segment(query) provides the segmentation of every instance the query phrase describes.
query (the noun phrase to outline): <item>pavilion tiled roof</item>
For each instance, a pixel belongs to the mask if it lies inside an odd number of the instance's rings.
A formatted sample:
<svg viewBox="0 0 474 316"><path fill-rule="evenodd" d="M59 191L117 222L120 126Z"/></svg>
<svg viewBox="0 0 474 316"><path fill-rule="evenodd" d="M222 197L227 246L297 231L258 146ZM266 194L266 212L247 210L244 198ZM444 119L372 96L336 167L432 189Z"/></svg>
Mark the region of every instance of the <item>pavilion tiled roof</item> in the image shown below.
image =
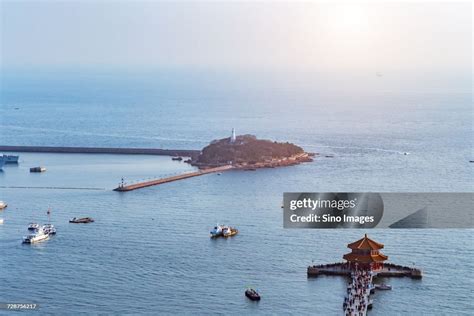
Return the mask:
<svg viewBox="0 0 474 316"><path fill-rule="evenodd" d="M347 247L354 250L356 249L367 250L378 250L383 248L384 246L383 244L376 242L373 240L367 237L366 233L365 236L361 239L349 244L348 245Z"/></svg>

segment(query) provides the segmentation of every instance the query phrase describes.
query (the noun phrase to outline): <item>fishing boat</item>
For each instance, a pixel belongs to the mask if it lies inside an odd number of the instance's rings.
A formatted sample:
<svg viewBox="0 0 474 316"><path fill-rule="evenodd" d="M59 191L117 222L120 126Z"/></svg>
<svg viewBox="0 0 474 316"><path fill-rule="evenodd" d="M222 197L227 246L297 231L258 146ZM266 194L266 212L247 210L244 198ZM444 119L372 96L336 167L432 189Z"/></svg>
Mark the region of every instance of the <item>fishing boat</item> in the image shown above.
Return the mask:
<svg viewBox="0 0 474 316"><path fill-rule="evenodd" d="M222 236L225 237L230 237L235 235L239 232L238 231L236 228L228 226L224 226L224 228L222 230Z"/></svg>
<svg viewBox="0 0 474 316"><path fill-rule="evenodd" d="M41 229L39 229L36 233L32 234L30 234L27 236L23 237L23 243L28 244L30 244L44 241L48 239L50 235L46 233Z"/></svg>
<svg viewBox="0 0 474 316"><path fill-rule="evenodd" d="M5 201L0 201L0 210L3 209L4 209L8 206L7 203L3 202Z"/></svg>
<svg viewBox="0 0 474 316"><path fill-rule="evenodd" d="M77 218L75 217L70 220L69 219L69 223L89 223L94 222L94 219L93 219L89 217L81 218Z"/></svg>
<svg viewBox="0 0 474 316"><path fill-rule="evenodd" d="M17 155L3 155L5 165L6 164L17 164L19 159L19 156Z"/></svg>
<svg viewBox="0 0 474 316"><path fill-rule="evenodd" d="M30 172L33 173L38 173L45 172L46 170L46 168L44 167L38 166L40 167L34 167L30 168Z"/></svg>
<svg viewBox="0 0 474 316"><path fill-rule="evenodd" d="M40 227L41 226L37 223L30 223L28 226L28 230L33 231L38 230Z"/></svg>
<svg viewBox="0 0 474 316"><path fill-rule="evenodd" d="M54 225L50 224L46 224L42 226L42 229L45 234L54 235L56 234L56 227L55 229Z"/></svg>
<svg viewBox="0 0 474 316"><path fill-rule="evenodd" d="M254 301L260 301L261 297L260 296L257 292L257 291L251 288L250 288L245 291L245 296L251 300Z"/></svg>
<svg viewBox="0 0 474 316"><path fill-rule="evenodd" d="M219 237L222 236L223 232L224 225L216 225L210 232L210 237L213 238Z"/></svg>
<svg viewBox="0 0 474 316"><path fill-rule="evenodd" d="M375 284L375 288L379 290L391 290L392 288L392 286L387 284L383 284L383 283L381 284Z"/></svg>

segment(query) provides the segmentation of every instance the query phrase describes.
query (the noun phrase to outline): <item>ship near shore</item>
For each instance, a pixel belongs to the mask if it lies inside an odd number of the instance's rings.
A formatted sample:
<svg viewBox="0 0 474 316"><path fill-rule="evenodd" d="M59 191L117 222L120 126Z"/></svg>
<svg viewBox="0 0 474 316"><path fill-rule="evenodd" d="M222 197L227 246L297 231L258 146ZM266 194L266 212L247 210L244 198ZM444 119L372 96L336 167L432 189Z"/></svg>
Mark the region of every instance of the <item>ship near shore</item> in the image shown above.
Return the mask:
<svg viewBox="0 0 474 316"><path fill-rule="evenodd" d="M189 163L199 168L212 168L231 164L234 168L246 170L254 170L258 168L270 168L294 165L304 162L312 162L314 154L305 152L302 148L294 144L288 142L284 143L268 140L257 139L255 135L244 135L236 136L233 129L231 137L215 140L203 149L198 157Z"/></svg>

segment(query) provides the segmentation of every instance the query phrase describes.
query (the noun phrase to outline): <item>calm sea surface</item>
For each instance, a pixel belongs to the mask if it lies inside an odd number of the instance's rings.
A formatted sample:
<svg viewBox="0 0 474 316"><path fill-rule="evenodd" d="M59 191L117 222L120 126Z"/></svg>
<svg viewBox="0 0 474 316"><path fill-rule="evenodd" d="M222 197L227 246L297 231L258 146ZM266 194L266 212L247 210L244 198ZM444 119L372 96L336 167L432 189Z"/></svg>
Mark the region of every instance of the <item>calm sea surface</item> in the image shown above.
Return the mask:
<svg viewBox="0 0 474 316"><path fill-rule="evenodd" d="M50 79L39 82L9 78L4 82L0 110L0 143L10 145L40 145L150 147L199 149L215 138L227 137L234 126L239 134L250 133L259 137L293 142L322 155L313 162L292 167L244 172L234 171L203 176L122 194L112 191L122 177L130 181L185 172L194 168L166 157L119 155L45 154L21 154L19 166L6 166L0 174L0 199L10 204L0 215L6 222L0 226L0 302L39 302L43 314L153 314L160 313L199 314L318 314L337 315L341 313L346 279L339 277L306 278L306 268L309 264L341 261L347 244L361 237L366 230L286 230L282 228L282 193L288 191L471 192L473 188L472 109L470 95L391 94L368 97L324 97L286 92L244 94L239 91L214 94L208 89L186 86L182 96L176 89L168 91L156 81L144 83L137 79L109 83L106 79ZM368 231L370 237L385 244L384 252L391 262L410 266L414 264L425 271L421 282L405 278L385 280L394 290L375 293L373 315L426 314L473 314L474 230L374 230ZM47 208L52 208L51 221L57 226L58 234L47 242L31 246L21 245L29 221L47 222ZM228 240L209 240L208 231L217 223L228 223L239 227L240 234ZM255 286L264 298L256 305L243 297L245 286ZM68 224L68 218L91 215L97 222L87 225ZM28 167L43 165L49 170L42 174L29 174Z"/></svg>

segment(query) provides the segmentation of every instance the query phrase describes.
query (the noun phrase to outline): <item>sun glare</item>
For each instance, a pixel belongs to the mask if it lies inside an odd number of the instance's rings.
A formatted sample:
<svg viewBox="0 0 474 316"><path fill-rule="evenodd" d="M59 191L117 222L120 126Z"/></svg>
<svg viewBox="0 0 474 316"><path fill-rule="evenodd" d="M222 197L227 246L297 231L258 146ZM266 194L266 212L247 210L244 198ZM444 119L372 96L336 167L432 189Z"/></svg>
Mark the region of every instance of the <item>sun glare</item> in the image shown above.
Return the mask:
<svg viewBox="0 0 474 316"><path fill-rule="evenodd" d="M369 29L369 24L367 11L364 7L348 4L338 5L328 7L326 12L327 16L326 20L328 29L334 32L348 34L354 34L367 32Z"/></svg>

